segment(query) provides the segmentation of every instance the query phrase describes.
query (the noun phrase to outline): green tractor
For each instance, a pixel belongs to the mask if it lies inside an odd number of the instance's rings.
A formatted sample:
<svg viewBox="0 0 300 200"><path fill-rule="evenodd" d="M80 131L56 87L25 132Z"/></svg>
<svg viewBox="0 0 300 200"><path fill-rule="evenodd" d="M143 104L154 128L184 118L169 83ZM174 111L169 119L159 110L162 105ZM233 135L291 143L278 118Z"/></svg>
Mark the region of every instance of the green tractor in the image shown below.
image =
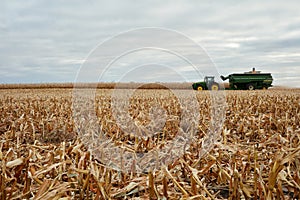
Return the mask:
<svg viewBox="0 0 300 200"><path fill-rule="evenodd" d="M192 84L193 89L196 90L218 90L220 89L220 85L216 82L215 82L214 78L216 77L213 76L207 76L205 77L203 82L197 82Z"/></svg>

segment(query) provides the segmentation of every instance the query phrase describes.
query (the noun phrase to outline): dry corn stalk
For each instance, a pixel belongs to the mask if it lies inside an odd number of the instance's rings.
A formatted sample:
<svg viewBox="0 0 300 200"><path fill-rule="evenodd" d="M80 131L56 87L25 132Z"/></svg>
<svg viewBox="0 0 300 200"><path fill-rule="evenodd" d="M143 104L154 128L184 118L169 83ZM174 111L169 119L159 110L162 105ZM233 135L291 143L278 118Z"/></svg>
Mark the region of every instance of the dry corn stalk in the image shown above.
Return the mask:
<svg viewBox="0 0 300 200"><path fill-rule="evenodd" d="M210 96L208 92L196 92L200 108L199 112L197 136L183 156L176 161L171 163L163 170L146 174L137 174L133 165L131 174L123 174L116 170L110 168L89 153L88 148L76 137L81 127L75 127L71 107L72 101L71 97L72 89L47 89L26 89L25 93L19 89L11 90L0 90L0 199L110 199L116 198L123 199L130 198L185 199L226 199L238 196L243 198L266 199L278 198L295 199L300 199L300 158L299 154L300 138L300 94L298 90L240 91L227 91L227 104L226 119L222 133L222 141L216 144L207 156L200 158L198 153L202 146L202 139L208 130L210 117L209 113ZM128 151L137 152L146 152L156 147L164 148L165 143L174 138L180 121L181 108L179 103L171 92L164 90L138 90L131 99L131 115L138 120L140 124L147 125L151 118L151 106L159 103L167 112L167 121L163 130L146 139L140 139L129 133L122 131L114 121L110 108L110 96L111 90L102 89L97 91L95 111L99 120L91 123L99 123L100 130L110 139ZM89 139L97 139L97 135L91 134ZM82 124L87 128L92 124ZM87 113L81 117L89 117ZM91 142L90 146L98 144Z"/></svg>

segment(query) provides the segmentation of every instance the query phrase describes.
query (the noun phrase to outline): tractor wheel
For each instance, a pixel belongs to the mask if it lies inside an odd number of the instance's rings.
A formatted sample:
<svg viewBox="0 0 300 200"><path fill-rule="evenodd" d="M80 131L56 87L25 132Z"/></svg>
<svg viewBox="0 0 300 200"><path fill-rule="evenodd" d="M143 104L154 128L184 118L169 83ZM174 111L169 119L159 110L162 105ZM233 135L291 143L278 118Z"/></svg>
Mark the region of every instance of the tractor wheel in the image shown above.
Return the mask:
<svg viewBox="0 0 300 200"><path fill-rule="evenodd" d="M202 86L198 86L197 89L198 91L202 91L203 89L203 87Z"/></svg>
<svg viewBox="0 0 300 200"><path fill-rule="evenodd" d="M216 90L214 91L219 90L219 85L216 83L215 83L211 85L210 90Z"/></svg>
<svg viewBox="0 0 300 200"><path fill-rule="evenodd" d="M254 90L255 88L252 84L248 84L247 87L248 90Z"/></svg>

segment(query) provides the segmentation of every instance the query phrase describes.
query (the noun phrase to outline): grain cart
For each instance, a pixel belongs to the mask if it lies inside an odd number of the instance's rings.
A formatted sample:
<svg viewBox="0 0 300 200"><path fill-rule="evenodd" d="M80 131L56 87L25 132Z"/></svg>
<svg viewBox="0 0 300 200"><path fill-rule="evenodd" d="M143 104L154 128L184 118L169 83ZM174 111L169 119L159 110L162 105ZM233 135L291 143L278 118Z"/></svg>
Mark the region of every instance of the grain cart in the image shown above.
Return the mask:
<svg viewBox="0 0 300 200"><path fill-rule="evenodd" d="M271 74L269 73L260 73L260 71L255 71L254 67L253 70L249 72L232 74L228 75L227 77L221 76L221 79L224 81L228 79L229 79L229 88L227 89L237 90L241 90L248 89L246 90L263 89L267 89L272 86L273 79Z"/></svg>
<svg viewBox="0 0 300 200"><path fill-rule="evenodd" d="M192 84L193 89L196 90L219 90L220 88L219 84L214 80L214 76L207 76L205 77L203 82L197 82Z"/></svg>

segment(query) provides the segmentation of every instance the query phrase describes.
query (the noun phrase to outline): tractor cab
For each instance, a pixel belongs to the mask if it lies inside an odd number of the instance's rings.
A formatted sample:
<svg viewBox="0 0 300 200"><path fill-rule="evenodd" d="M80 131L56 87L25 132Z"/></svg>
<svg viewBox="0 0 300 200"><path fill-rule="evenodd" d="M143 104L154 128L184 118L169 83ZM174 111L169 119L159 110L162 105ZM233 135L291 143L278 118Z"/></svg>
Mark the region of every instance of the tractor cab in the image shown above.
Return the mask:
<svg viewBox="0 0 300 200"><path fill-rule="evenodd" d="M216 77L212 76L205 76L204 81L206 84L208 86L215 82L214 79Z"/></svg>

